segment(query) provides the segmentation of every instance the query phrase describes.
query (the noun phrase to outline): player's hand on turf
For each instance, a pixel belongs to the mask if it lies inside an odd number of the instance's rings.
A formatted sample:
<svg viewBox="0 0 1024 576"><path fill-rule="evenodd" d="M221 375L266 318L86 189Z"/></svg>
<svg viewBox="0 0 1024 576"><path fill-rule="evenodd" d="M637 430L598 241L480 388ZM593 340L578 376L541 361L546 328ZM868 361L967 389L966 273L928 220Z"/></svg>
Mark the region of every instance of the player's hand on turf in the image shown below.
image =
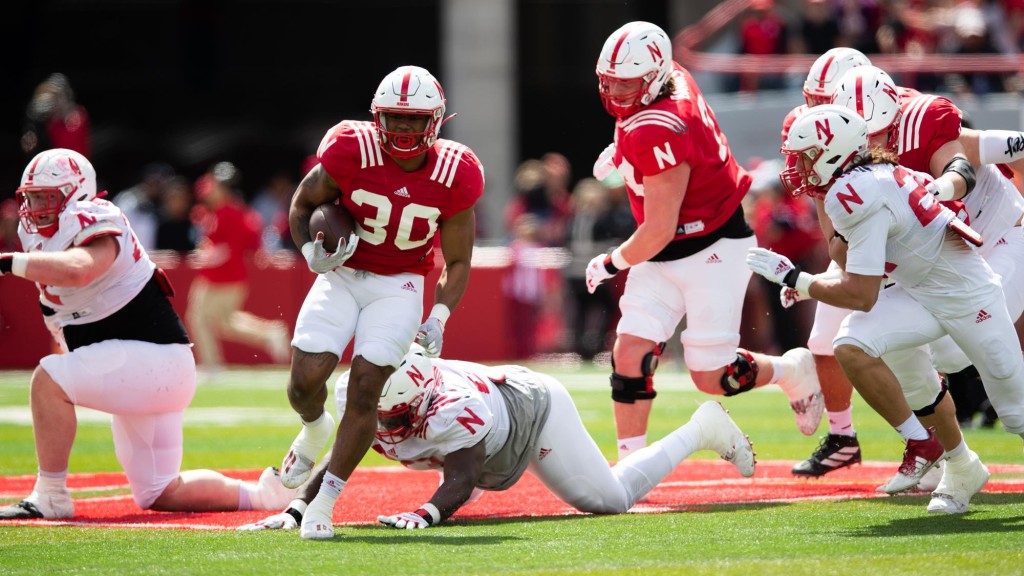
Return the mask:
<svg viewBox="0 0 1024 576"><path fill-rule="evenodd" d="M414 512L406 512L390 516L386 516L382 515L378 516L378 521L386 525L395 528L412 530L429 528L430 524L428 520L422 516Z"/></svg>
<svg viewBox="0 0 1024 576"><path fill-rule="evenodd" d="M285 512L281 512L254 523L246 524L237 528L238 531L276 530L292 530L298 528L298 523L295 517L291 513Z"/></svg>
<svg viewBox="0 0 1024 576"><path fill-rule="evenodd" d="M777 284L783 284L788 273L794 270L794 266L788 258L784 256L763 248L755 247L749 249L746 261L750 269L754 272Z"/></svg>
<svg viewBox="0 0 1024 576"><path fill-rule="evenodd" d="M355 233L352 233L347 240L343 238L339 239L336 249L331 253L327 252L324 246L324 238L322 232L318 232L313 244L313 250L308 259L309 268L314 272L318 274L324 274L331 271L340 266L351 257L357 246L359 238Z"/></svg>
<svg viewBox="0 0 1024 576"><path fill-rule="evenodd" d="M588 263L586 270L586 285L589 293L593 294L601 283L613 277L616 273L608 271L607 263L609 258L608 254L599 254Z"/></svg>
<svg viewBox="0 0 1024 576"><path fill-rule="evenodd" d="M444 325L438 317L428 317L424 323L420 326L416 336L416 342L424 348L427 356L431 358L435 358L439 356L443 345L443 339Z"/></svg>
<svg viewBox="0 0 1024 576"><path fill-rule="evenodd" d="M802 301L802 298L797 290L794 289L787 286L782 286L779 295L781 304L784 309L787 309L791 307L796 303Z"/></svg>
<svg viewBox="0 0 1024 576"><path fill-rule="evenodd" d="M616 151L616 145L613 143L607 146L598 157L593 167L592 174L598 180L603 180L609 176L616 167L613 162L613 158Z"/></svg>

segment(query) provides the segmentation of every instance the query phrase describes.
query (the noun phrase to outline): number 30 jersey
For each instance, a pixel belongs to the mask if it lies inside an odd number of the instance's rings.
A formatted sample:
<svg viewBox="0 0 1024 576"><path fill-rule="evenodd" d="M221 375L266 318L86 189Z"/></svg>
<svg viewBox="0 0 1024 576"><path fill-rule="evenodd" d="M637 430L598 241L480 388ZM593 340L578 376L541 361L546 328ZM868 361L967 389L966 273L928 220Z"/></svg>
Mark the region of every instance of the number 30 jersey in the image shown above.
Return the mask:
<svg viewBox="0 0 1024 576"><path fill-rule="evenodd" d="M426 164L414 172L405 172L380 147L375 126L372 122L344 121L329 130L320 145L317 155L323 167L341 189L341 204L353 216L360 241L353 255L344 265L351 268L386 275L408 272L426 275L433 267L434 236L445 220L473 206L483 194L484 174L482 164L468 147L450 140L438 139L428 152Z"/></svg>

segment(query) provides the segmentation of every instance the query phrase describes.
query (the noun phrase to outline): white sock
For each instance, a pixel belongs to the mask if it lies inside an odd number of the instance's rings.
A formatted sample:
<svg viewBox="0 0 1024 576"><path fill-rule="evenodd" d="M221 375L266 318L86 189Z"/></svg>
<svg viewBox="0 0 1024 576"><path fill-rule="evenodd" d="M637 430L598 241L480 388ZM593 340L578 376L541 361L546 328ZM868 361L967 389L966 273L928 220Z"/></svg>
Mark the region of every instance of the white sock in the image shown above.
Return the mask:
<svg viewBox="0 0 1024 576"><path fill-rule="evenodd" d="M254 501L258 499L257 484L241 481L239 483L239 499L238 510L243 511L247 510L262 509L254 505Z"/></svg>
<svg viewBox="0 0 1024 576"><path fill-rule="evenodd" d="M319 418L312 422L307 422L302 419L303 427L292 446L295 450L305 457L315 461L323 449L334 430L334 419L325 409Z"/></svg>
<svg viewBox="0 0 1024 576"><path fill-rule="evenodd" d="M894 428L898 431L905 440L926 440L929 436L927 431L921 424L915 415L912 414L905 422Z"/></svg>
<svg viewBox="0 0 1024 576"><path fill-rule="evenodd" d="M848 408L842 411L835 412L831 411L827 412L830 430L830 434L845 436L855 436L855 431L852 422L852 404Z"/></svg>
<svg viewBox="0 0 1024 576"><path fill-rule="evenodd" d="M39 469L35 486L33 492L52 495L69 494L66 484L68 473L68 469L58 472L50 472Z"/></svg>
<svg viewBox="0 0 1024 576"><path fill-rule="evenodd" d="M773 370L773 374L768 383L771 384L775 384L779 383L785 370L785 360L780 356L767 356L770 360Z"/></svg>
<svg viewBox="0 0 1024 576"><path fill-rule="evenodd" d="M967 446L966 441L962 439L956 448L947 452L948 460L949 465L955 468L959 468L967 465L970 461L970 451Z"/></svg>
<svg viewBox="0 0 1024 576"><path fill-rule="evenodd" d="M347 482L327 471L318 493L314 499L310 502L304 515L304 520L316 514L320 514L324 516L329 520L331 519L335 503L346 483Z"/></svg>
<svg viewBox="0 0 1024 576"><path fill-rule="evenodd" d="M626 438L620 438L617 440L618 452L618 461L622 460L632 453L647 446L647 434L642 434L644 435Z"/></svg>

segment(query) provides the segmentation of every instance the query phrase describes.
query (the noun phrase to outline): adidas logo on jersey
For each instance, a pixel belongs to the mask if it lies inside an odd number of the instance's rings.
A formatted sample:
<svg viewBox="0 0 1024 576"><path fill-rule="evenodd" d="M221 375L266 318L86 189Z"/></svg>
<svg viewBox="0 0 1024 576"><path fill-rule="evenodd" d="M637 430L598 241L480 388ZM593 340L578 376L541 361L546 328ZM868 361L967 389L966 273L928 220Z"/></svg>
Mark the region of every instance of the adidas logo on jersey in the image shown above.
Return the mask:
<svg viewBox="0 0 1024 576"><path fill-rule="evenodd" d="M406 187L402 187L394 191L394 195L407 198L411 197Z"/></svg>
<svg viewBox="0 0 1024 576"><path fill-rule="evenodd" d="M538 460L543 460L552 450L553 449L547 448L541 448L539 452Z"/></svg>
<svg viewBox="0 0 1024 576"><path fill-rule="evenodd" d="M709 264L722 263L722 260L718 257L717 253L714 253L704 261L706 262L704 263Z"/></svg>
<svg viewBox="0 0 1024 576"><path fill-rule="evenodd" d="M406 290L414 293L418 292L417 291L414 284L410 281L401 286L403 290Z"/></svg>
<svg viewBox="0 0 1024 576"><path fill-rule="evenodd" d="M977 315L975 323L980 323L987 320L992 316L983 309L982 308Z"/></svg>

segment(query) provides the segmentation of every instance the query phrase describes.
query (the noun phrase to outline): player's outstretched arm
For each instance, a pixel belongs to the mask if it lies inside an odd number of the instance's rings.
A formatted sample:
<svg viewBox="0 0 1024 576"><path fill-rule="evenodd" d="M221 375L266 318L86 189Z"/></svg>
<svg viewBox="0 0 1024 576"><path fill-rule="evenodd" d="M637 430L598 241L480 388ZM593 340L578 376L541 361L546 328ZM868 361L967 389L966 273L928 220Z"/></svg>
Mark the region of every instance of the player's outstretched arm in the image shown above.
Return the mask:
<svg viewBox="0 0 1024 576"><path fill-rule="evenodd" d="M86 286L111 268L117 256L119 248L116 240L111 236L100 236L88 244L58 252L37 252L29 253L17 252L0 254L0 275L13 274L44 285L55 286L78 287Z"/></svg>
<svg viewBox="0 0 1024 576"><path fill-rule="evenodd" d="M401 513L389 516L383 515L378 516L378 521L388 526L401 529L421 529L433 526L448 518L470 498L477 481L482 474L486 457L485 443L482 438L478 443L471 447L458 450L445 456L444 473L444 480L430 500L415 511Z"/></svg>

